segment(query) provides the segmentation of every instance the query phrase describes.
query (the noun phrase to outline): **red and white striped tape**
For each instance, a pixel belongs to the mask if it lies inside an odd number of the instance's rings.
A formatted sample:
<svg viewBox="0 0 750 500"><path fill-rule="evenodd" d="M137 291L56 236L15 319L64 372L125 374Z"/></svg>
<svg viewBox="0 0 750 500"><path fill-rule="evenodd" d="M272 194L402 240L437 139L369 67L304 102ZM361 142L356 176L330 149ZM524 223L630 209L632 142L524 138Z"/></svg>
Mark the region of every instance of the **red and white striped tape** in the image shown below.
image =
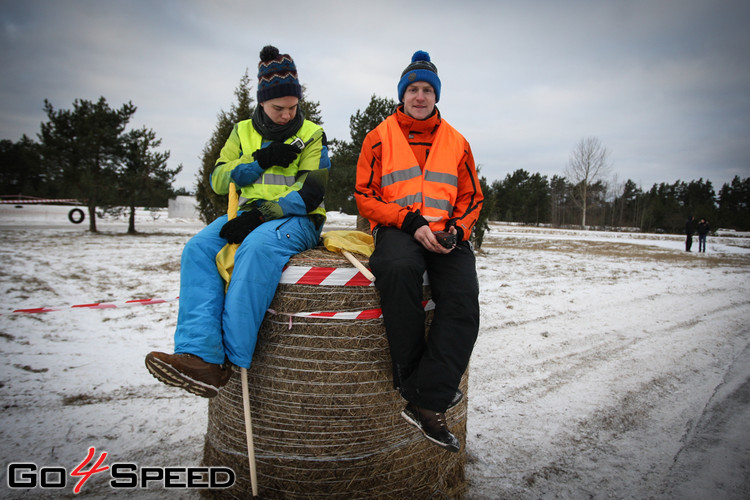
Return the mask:
<svg viewBox="0 0 750 500"><path fill-rule="evenodd" d="M287 266L282 273L280 284L291 284L329 286L374 286L371 281L354 268ZM80 304L66 306L30 308L13 310L10 314L34 314L76 309L107 309L118 308L136 305L150 305L178 301L179 297L169 299L142 299L117 302ZM301 317L312 317L338 319L374 319L382 317L382 311L378 308L352 312L320 312L278 313L290 316ZM430 300L423 303L425 310L434 309L434 303ZM427 285L427 276L425 272L424 279ZM276 312L269 309L272 313L277 314Z"/></svg>
<svg viewBox="0 0 750 500"><path fill-rule="evenodd" d="M44 307L12 310L11 314L34 314L52 312L75 309L106 309L119 308L137 305L150 305L178 301L179 297L169 299L141 299L118 302L100 303L79 304L68 306Z"/></svg>
<svg viewBox="0 0 750 500"><path fill-rule="evenodd" d="M290 284L320 285L331 286L371 286L372 282L354 268L313 267L293 266L287 266L283 272L279 283ZM30 308L13 310L10 314L34 314L61 311L68 309L107 309L138 305L149 305L177 301L179 297L171 299L154 299L132 300L121 302L80 304L64 306Z"/></svg>
<svg viewBox="0 0 750 500"><path fill-rule="evenodd" d="M32 199L30 200L20 199L18 200L0 200L0 204L35 204L58 203L72 203L81 204L80 200L74 199Z"/></svg>
<svg viewBox="0 0 750 500"><path fill-rule="evenodd" d="M307 267L303 266L288 266L284 268L279 284L286 284L314 285L325 286L374 286L374 283L371 281L355 268L318 267L314 266ZM426 286L430 283L426 271L423 276L423 281Z"/></svg>
<svg viewBox="0 0 750 500"><path fill-rule="evenodd" d="M292 266L286 266L282 273L279 284L293 284L327 286L373 286L373 283L355 268L316 267Z"/></svg>
<svg viewBox="0 0 750 500"><path fill-rule="evenodd" d="M319 318L330 319L347 320L377 319L382 318L382 310L379 308L374 308L361 311L333 312L303 312L295 313L279 312L269 309L268 312L275 315L280 315L292 317ZM435 303L431 300L421 302L425 311L429 311L435 309Z"/></svg>
<svg viewBox="0 0 750 500"><path fill-rule="evenodd" d="M172 302L179 300L179 297L171 299L143 299L120 302L81 304L69 306L32 308L28 309L17 309L11 312L11 314L35 314L53 312L76 309L110 309L136 305L149 305ZM280 315L292 317L319 318L342 320L350 320L377 319L382 318L382 311L379 307L360 311L330 312L317 311L313 312L300 312L296 313L278 312L268 308L268 312L274 315ZM429 311L435 309L435 303L431 300L421 302L425 311Z"/></svg>

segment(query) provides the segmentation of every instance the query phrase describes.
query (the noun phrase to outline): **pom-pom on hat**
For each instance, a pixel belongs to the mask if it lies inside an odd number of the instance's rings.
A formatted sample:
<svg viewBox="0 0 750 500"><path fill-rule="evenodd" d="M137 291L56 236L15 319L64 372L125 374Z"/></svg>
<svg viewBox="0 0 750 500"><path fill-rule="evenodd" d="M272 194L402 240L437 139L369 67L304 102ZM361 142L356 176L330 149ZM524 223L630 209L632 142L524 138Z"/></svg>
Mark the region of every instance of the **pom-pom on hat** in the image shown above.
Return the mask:
<svg viewBox="0 0 750 500"><path fill-rule="evenodd" d="M260 53L260 61L258 65L258 80L257 101L260 103L271 99L288 96L294 96L300 99L302 98L302 93L298 78L297 70L294 62L290 55L286 54L280 54L278 49L274 46L268 45L263 48Z"/></svg>
<svg viewBox="0 0 750 500"><path fill-rule="evenodd" d="M436 95L436 102L440 100L441 83L437 73L437 68L431 61L429 53L419 50L414 53L412 57L412 61L402 73L401 77L398 84L398 94L399 102L403 102L404 93L409 84L419 81L428 82L433 88Z"/></svg>

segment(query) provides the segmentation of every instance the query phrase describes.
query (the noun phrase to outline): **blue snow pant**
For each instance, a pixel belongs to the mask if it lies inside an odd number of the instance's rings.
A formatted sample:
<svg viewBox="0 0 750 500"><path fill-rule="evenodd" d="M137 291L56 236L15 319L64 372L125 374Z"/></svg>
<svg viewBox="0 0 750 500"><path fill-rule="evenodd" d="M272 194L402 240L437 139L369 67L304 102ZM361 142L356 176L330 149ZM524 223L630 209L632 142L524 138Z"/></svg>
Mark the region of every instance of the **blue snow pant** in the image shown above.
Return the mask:
<svg viewBox="0 0 750 500"><path fill-rule="evenodd" d="M319 243L320 231L311 219L305 216L292 216L267 222L253 230L237 248L230 284L225 294L225 284L217 269L215 257L228 241L219 236L220 229L227 221L226 215L217 219L190 239L183 250L181 261L179 310L175 335L175 353L187 353L195 355L209 363L222 364L226 359L240 367L249 368L255 348L259 327L273 298L284 267L293 255L314 247Z"/></svg>

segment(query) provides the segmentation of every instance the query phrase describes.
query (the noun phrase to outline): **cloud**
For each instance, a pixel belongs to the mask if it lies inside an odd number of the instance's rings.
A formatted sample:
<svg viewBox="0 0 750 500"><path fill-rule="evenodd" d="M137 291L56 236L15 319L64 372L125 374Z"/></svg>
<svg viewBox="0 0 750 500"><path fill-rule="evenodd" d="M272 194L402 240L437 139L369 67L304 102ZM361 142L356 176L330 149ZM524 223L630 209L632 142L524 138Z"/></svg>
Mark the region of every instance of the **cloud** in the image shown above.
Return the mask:
<svg viewBox="0 0 750 500"><path fill-rule="evenodd" d="M30 0L2 3L0 57L5 73L0 88L0 138L16 140L24 133L33 137L44 119L42 104L47 98L58 108L68 108L76 98L94 100L103 95L114 108L130 100L138 107L132 125L152 127L172 154L169 166L186 165L178 184L192 188L202 148L211 136L219 111L231 107L235 89L246 69L254 80L260 47L270 42L293 56L310 98L319 102L328 138L349 139L349 117L368 105L371 95L396 98L396 81L415 50L428 50L438 68L443 87L439 109L470 141L477 160L490 182L520 168L550 176L562 174L570 151L583 136L595 135L612 151L613 169L620 178L649 184L711 177L718 186L735 175L750 176L750 97L750 67L745 61L750 50L749 3L738 1L673 0L621 2L569 1L453 2L438 0L405 4L390 0L373 4L328 1L283 3L283 9L263 9L250 1L49 1Z"/></svg>

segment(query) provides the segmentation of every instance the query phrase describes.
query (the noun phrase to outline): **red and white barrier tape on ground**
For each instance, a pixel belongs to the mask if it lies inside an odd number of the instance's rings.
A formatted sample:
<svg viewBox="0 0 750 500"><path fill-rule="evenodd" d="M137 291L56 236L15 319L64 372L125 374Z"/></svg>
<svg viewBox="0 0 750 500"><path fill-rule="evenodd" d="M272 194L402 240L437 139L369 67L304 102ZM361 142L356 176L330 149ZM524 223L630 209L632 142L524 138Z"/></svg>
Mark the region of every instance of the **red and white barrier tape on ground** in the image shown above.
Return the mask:
<svg viewBox="0 0 750 500"><path fill-rule="evenodd" d="M137 305L150 305L171 302L179 300L179 297L169 299L141 299L118 302L80 304L67 306L45 307L13 310L10 314L33 314L53 312L75 309L106 309L119 308Z"/></svg>
<svg viewBox="0 0 750 500"><path fill-rule="evenodd" d="M172 302L179 300L179 297L172 299L149 299L133 300L116 303L112 302L108 303L104 303L82 304L69 306L51 307L45 307L13 310L10 314L36 314L75 309L110 309L136 305L149 305ZM291 325L292 317L317 318L341 320L352 320L375 319L382 318L382 310L379 308L374 308L361 311L354 311L338 312L332 311L300 312L296 313L278 312L268 308L268 312L274 315L289 316ZM432 300L422 302L425 311L433 310L436 306Z"/></svg>
<svg viewBox="0 0 750 500"><path fill-rule="evenodd" d="M372 282L357 270L353 268L287 266L282 273L280 284L316 285L321 286L373 286ZM31 308L14 310L9 314L33 314L53 312L75 309L110 309L138 305L150 305L178 301L179 297L169 299L142 299L117 302L81 304L67 306ZM329 312L301 312L295 313L277 312L269 309L269 313L288 316L293 317L323 318L347 320L377 319L383 316L380 307L361 311ZM435 305L433 300L422 302L425 310L434 309Z"/></svg>
<svg viewBox="0 0 750 500"><path fill-rule="evenodd" d="M79 200L75 199L37 199L39 200L32 199L28 200L24 199L17 200L0 200L0 204L36 204L59 203L71 203L82 204Z"/></svg>

